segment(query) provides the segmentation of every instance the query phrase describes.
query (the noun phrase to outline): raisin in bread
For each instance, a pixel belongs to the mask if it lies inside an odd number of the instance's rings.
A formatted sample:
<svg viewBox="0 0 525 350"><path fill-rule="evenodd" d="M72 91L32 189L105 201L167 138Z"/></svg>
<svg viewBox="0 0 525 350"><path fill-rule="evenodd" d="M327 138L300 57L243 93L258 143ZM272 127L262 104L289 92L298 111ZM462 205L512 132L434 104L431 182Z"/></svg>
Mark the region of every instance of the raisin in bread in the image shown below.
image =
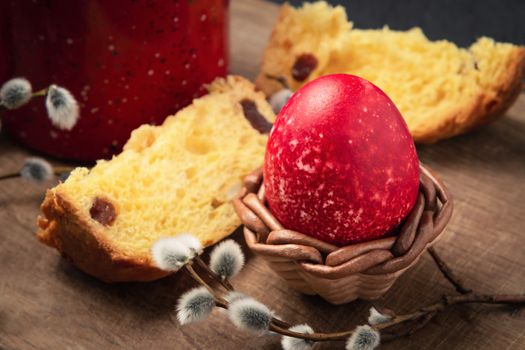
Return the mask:
<svg viewBox="0 0 525 350"><path fill-rule="evenodd" d="M82 270L104 281L148 281L167 275L154 267L150 253L151 245L161 237L174 236L183 232L191 232L199 238L204 246L213 244L231 233L240 223L230 202L240 191L242 178L262 164L267 137L274 115L262 92L256 92L252 83L240 77L231 76L225 79L218 79L209 86L209 94L194 100L192 104L170 117L160 126L143 125L133 132L122 153L108 161L100 160L92 169L76 168L65 182L48 191L41 207L43 214L39 219L39 240L55 248Z"/></svg>
<svg viewBox="0 0 525 350"><path fill-rule="evenodd" d="M504 113L520 93L525 61L525 48L498 42L485 37L479 39L467 49L459 48L447 40L429 41L419 27L406 31L394 31L387 28L376 30L360 30L352 28L352 23L347 21L345 10L341 6L333 7L324 2L305 3L300 9L283 5L266 50L256 85L267 94L272 94L283 87L274 77L284 77L294 91L307 82L322 75L334 73L350 73L366 78L385 91L394 101L404 117L415 140L425 144L463 133L474 127L485 123Z"/></svg>

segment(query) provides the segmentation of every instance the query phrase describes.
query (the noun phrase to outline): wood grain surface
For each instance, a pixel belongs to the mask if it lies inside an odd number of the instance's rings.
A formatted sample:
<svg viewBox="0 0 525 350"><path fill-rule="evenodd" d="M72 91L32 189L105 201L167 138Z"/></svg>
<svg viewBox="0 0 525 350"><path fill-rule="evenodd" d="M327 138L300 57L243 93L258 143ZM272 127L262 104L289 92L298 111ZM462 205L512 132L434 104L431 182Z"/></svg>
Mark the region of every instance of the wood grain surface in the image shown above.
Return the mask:
<svg viewBox="0 0 525 350"><path fill-rule="evenodd" d="M273 334L257 337L235 329L218 310L205 322L180 328L174 317L174 305L179 295L195 284L184 272L153 283L105 284L80 272L65 261L54 251L37 242L35 236L35 220L45 189L54 184L32 185L17 179L0 182L0 349L264 349L280 349L279 337ZM505 117L467 135L433 145L418 147L420 158L438 172L455 197L456 210L448 229L435 247L470 288L489 293L519 293L525 291L525 97L523 95ZM381 345L381 349L525 349L525 311L495 306L465 305L444 311L422 330L409 337ZM337 307L328 304L318 297L304 296L293 291L256 257L247 252L247 267L232 281L237 288L261 300L291 323L308 323L318 331L333 331L350 329L365 322L370 303L360 301ZM277 12L276 5L255 0L239 0L231 2L231 71L253 78L257 71L263 49ZM409 311L436 300L443 294L454 292L426 254L417 265L400 278L391 290L381 299L381 303L399 312ZM2 135L0 139L0 173L17 170L29 152ZM343 343L316 344L315 349L343 349ZM236 232L233 237L242 243L240 232Z"/></svg>

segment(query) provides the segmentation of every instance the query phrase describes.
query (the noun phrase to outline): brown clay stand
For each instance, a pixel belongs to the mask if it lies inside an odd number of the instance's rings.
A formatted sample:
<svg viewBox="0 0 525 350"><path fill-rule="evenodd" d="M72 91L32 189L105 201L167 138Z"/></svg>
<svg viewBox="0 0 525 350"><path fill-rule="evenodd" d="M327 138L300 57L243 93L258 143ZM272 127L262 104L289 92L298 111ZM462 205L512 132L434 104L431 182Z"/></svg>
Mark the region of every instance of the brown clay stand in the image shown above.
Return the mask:
<svg viewBox="0 0 525 350"><path fill-rule="evenodd" d="M342 247L335 246L298 232L285 229L268 209L265 204L261 169L246 177L241 197L234 202L234 207L244 226L244 237L250 249L264 258L271 268L295 289L303 293L313 295L318 294L332 304L343 304L359 298L369 300L378 298L384 294L401 274L416 263L427 247L433 243L443 231L451 217L453 206L451 197L444 185L428 169L420 165L420 190L415 206L395 237L389 237Z"/></svg>

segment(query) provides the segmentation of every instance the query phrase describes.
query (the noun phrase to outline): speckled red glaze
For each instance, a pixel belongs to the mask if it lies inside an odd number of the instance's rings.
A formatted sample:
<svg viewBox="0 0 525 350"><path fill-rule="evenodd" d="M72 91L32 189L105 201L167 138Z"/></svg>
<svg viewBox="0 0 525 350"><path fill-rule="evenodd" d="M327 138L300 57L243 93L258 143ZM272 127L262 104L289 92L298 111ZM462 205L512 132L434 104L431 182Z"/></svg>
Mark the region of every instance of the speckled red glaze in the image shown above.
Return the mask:
<svg viewBox="0 0 525 350"><path fill-rule="evenodd" d="M353 75L337 74L321 77L307 84L296 92L280 112L269 138L264 162L264 182L268 207L285 228L296 230L333 244L342 245L375 239L393 232L411 210L416 200L419 186L419 164L413 140L400 113L388 96L372 83Z"/></svg>
<svg viewBox="0 0 525 350"><path fill-rule="evenodd" d="M61 131L52 126L46 115L43 99L39 98L17 111L8 111L2 118L3 128L23 143L33 148L57 157L89 161L100 158L108 158L120 150L133 129L144 123L159 124L169 115L191 102L193 98L203 94L202 84L210 82L217 76L225 75L227 70L227 46L228 0L187 1L105 0L76 1L66 0L49 0L45 1L0 1L0 83L15 76L25 76L37 90L54 83L68 88L79 101L81 118L71 132Z"/></svg>

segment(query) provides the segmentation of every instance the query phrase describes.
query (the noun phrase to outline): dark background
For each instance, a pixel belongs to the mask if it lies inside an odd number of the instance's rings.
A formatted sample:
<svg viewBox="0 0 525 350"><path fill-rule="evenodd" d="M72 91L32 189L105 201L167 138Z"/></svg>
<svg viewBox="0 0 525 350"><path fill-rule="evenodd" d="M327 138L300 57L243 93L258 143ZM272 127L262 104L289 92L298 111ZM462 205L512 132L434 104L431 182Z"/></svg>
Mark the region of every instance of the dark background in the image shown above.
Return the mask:
<svg viewBox="0 0 525 350"><path fill-rule="evenodd" d="M332 5L341 4L346 7L349 20L354 22L354 28L379 28L386 24L393 29L405 30L415 26L420 26L430 39L448 39L461 46L468 46L480 36L488 36L500 41L525 45L525 0L401 0L328 0ZM289 0L287 1L297 7L305 1ZM282 4L283 0L270 0Z"/></svg>

